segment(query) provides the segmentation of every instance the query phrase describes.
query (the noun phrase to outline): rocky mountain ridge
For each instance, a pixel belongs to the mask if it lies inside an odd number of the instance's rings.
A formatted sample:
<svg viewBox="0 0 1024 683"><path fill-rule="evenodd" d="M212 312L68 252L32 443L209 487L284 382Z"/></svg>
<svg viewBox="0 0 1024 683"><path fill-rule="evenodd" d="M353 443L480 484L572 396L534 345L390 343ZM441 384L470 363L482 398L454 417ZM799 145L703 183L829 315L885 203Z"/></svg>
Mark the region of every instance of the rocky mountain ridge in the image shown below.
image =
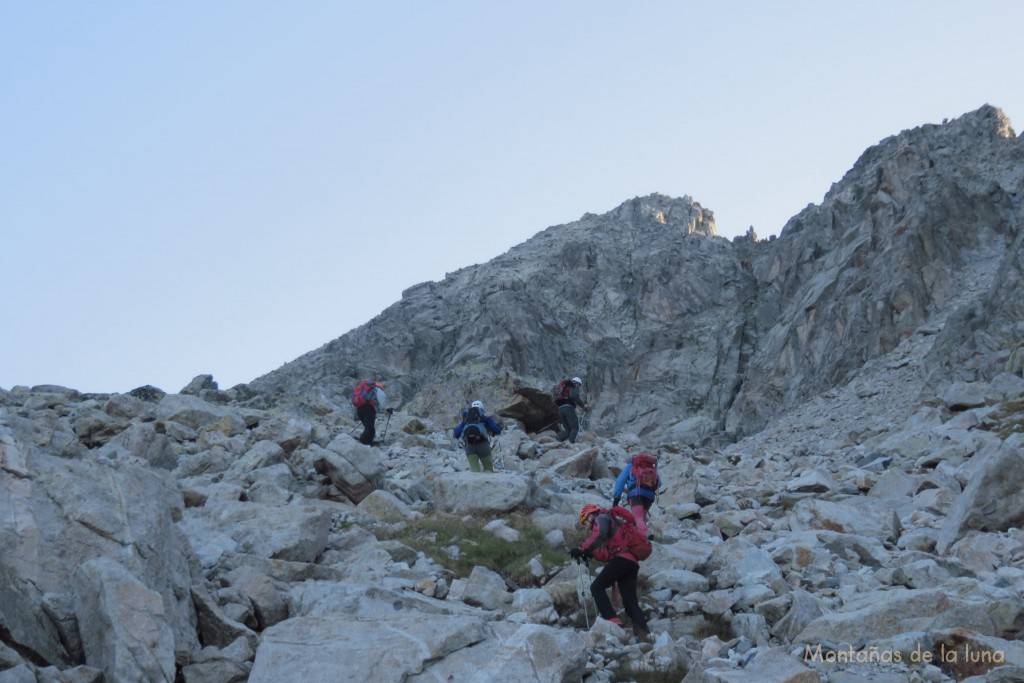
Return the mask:
<svg viewBox="0 0 1024 683"><path fill-rule="evenodd" d="M408 290L401 301L366 325L256 381L223 391L205 375L173 395L149 386L111 396L52 386L0 388L0 645L0 682L375 680L409 682L518 680L602 683L655 673L691 683L962 681L1024 680L1024 504L1019 485L1024 478L1024 237L1020 228L1021 143L1000 111L987 106L949 123L906 131L871 148L818 206L808 207L769 242L715 238L712 215L691 200L653 196L625 202L616 212L549 229L484 267L471 267ZM651 516L656 552L642 565L642 604L655 637L648 643L593 615L593 605L576 595L581 570L560 552L578 536L574 517L584 503L608 504L615 472L639 448L658 452L664 487ZM489 406L539 406L549 378L584 367L598 409L579 443L570 447L507 417L494 474L474 474L447 431L459 401L483 397ZM544 532L527 579L510 585L499 560L458 575L445 565L469 546L457 538L431 556L392 537L435 517L476 522L500 540L517 543L516 519ZM385 374L401 407L378 427L386 444L375 449L357 443L346 382L362 374Z"/></svg>
<svg viewBox="0 0 1024 683"><path fill-rule="evenodd" d="M815 394L848 381L866 361L885 354L952 302L957 272L980 257L996 268L1019 233L1024 146L1000 111L988 106L951 122L905 131L870 148L819 205L810 206L788 222L777 240L739 238L731 242L714 236L713 214L691 200L654 195L628 201L610 213L551 228L493 260L408 289L401 300L367 324L250 383L256 391L294 397L308 395L312 388L340 404L361 376L385 378L394 396L412 412L442 420L474 397L501 408L539 400L531 389L544 391L563 375L584 375L599 431L610 434L624 429L657 439L661 432L695 445L711 440L728 441L756 432L772 419ZM965 364L952 364L945 373L989 378L1022 339L1012 324ZM1000 284L1016 292L1011 276ZM1002 319L1017 311L992 311ZM1013 307L1004 295L995 304Z"/></svg>

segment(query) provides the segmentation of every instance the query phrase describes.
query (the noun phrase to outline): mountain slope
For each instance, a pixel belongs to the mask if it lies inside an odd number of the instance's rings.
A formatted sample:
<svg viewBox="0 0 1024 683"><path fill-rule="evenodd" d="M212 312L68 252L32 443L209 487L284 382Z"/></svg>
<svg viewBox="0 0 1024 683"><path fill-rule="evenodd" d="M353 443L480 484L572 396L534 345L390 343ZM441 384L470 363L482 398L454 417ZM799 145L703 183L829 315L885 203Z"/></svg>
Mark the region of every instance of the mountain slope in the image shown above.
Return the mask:
<svg viewBox="0 0 1024 683"><path fill-rule="evenodd" d="M781 234L758 258L758 321L771 321L770 326L762 326L757 349L728 422L732 431L749 434L775 414L820 391L849 380L867 360L885 354L933 317L944 319L960 293L953 286L958 272L977 260L994 269L1019 231L1024 146L1000 111L987 106L946 124L925 126L901 133L866 151L850 172L828 192L822 204L809 207L788 222ZM1021 340L1005 339L1010 348Z"/></svg>
<svg viewBox="0 0 1024 683"><path fill-rule="evenodd" d="M868 150L822 200L788 221L778 239L729 241L715 236L713 215L691 199L654 195L634 199L603 215L588 214L572 224L551 227L496 259L408 289L400 300L370 322L252 382L251 388L261 393L300 397L314 391L341 403L361 376L385 378L390 394L411 412L448 421L465 402L478 398L494 408L537 397L561 376L584 375L594 412L591 428L696 442L719 435L731 439L760 430L771 419L820 392L849 381L867 361L887 353L923 325L949 317L960 294L953 285L964 268L980 262L994 271L1020 232L1023 145L1000 110L987 106L945 124L923 126L886 139ZM943 338L963 340L965 326L1006 328L997 341L974 339L991 358L1006 357L1024 336L1011 321L1017 307L996 295L983 324L953 315ZM1006 265L1000 291L1014 291L1013 269ZM977 371L993 372L996 362L986 362Z"/></svg>

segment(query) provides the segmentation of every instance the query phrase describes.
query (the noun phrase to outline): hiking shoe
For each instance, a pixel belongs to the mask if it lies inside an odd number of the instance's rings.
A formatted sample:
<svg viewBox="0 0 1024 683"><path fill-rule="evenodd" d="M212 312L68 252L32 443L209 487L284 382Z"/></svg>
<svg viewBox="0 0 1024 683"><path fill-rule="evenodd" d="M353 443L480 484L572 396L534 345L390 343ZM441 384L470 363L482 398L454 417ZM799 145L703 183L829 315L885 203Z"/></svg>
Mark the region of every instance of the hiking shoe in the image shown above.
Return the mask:
<svg viewBox="0 0 1024 683"><path fill-rule="evenodd" d="M623 625L623 622L617 617L613 617L607 620L620 627L624 626Z"/></svg>
<svg viewBox="0 0 1024 683"><path fill-rule="evenodd" d="M633 629L633 634L638 640L649 641L651 640L651 634L649 630L645 628L634 626Z"/></svg>

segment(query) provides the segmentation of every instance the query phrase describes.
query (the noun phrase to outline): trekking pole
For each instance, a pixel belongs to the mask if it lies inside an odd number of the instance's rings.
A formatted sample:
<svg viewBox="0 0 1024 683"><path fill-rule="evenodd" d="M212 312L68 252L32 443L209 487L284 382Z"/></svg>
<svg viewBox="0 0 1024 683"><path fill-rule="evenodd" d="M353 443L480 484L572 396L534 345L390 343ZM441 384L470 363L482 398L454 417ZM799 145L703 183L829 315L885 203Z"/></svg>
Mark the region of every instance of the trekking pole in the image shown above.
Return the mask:
<svg viewBox="0 0 1024 683"><path fill-rule="evenodd" d="M390 422L391 417L391 413L388 413L388 415L385 427L383 434L381 438L381 442L383 442L386 438L386 436Z"/></svg>
<svg viewBox="0 0 1024 683"><path fill-rule="evenodd" d="M559 421L555 421L537 431L538 434L542 433L560 424L560 419Z"/></svg>
<svg viewBox="0 0 1024 683"><path fill-rule="evenodd" d="M590 626L589 613L586 604L585 594L590 582L589 571L589 566L583 558L577 560L577 564L579 569L579 577L577 591L581 606L584 612L588 632L592 626Z"/></svg>
<svg viewBox="0 0 1024 683"><path fill-rule="evenodd" d="M589 613L586 604L586 593L590 583L589 568L589 562L585 557L580 557L575 560L578 567L578 580L576 590L580 605L584 613L588 632L590 629ZM570 550L567 543L563 540L562 544L568 550ZM596 618L596 602L595 604L595 620ZM583 568L586 563L586 570Z"/></svg>

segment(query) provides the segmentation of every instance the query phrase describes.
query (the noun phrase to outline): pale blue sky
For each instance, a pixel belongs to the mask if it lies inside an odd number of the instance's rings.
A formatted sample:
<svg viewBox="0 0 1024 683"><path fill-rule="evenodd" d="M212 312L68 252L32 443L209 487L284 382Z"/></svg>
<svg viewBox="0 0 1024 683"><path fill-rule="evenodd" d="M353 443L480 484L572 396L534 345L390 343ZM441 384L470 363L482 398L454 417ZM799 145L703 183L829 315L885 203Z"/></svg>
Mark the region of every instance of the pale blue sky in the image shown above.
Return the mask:
<svg viewBox="0 0 1024 683"><path fill-rule="evenodd" d="M988 103L1004 109L1019 134L1024 126L1024 1L610 2L278 2L205 0L169 2L7 2L0 4L0 259L0 386L59 384L84 391L125 392L147 383L175 393L197 374L212 373L222 388L253 379L361 324L399 299L403 289L468 265L485 262L547 227L610 210L629 198L654 192L690 197L715 213L719 234L734 237L752 225L761 236L777 234L788 218L822 197L868 147L902 130L959 116Z"/></svg>

